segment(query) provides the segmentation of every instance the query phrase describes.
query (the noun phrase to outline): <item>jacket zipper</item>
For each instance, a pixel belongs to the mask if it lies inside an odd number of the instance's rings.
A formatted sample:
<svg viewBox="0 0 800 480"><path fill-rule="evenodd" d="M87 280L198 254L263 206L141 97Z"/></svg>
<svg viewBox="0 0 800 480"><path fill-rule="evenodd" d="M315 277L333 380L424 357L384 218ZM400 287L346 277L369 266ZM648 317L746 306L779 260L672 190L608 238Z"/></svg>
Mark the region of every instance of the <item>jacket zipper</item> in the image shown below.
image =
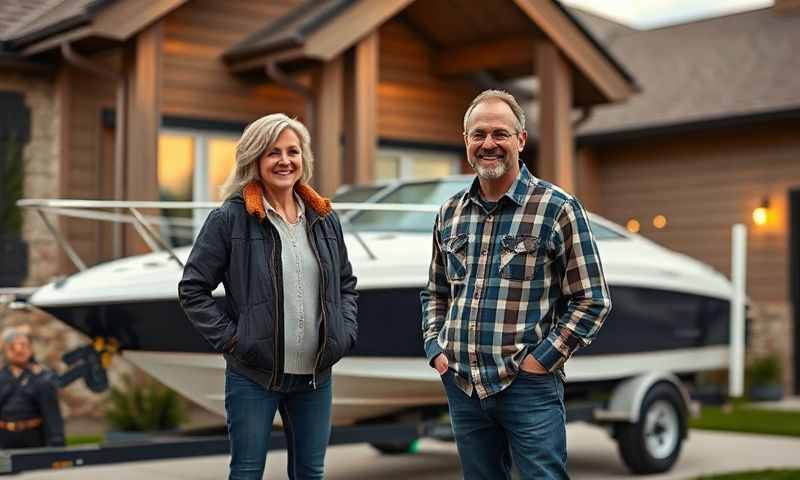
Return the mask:
<svg viewBox="0 0 800 480"><path fill-rule="evenodd" d="M325 273L323 268L321 262L315 236L311 235L314 226L320 217L318 217L308 226L308 231L310 242L313 251L318 264L322 281L320 291L320 308L322 315L322 343L315 359L312 375L312 385L315 391L316 389L316 374L318 365L326 344L327 330L324 297L325 299Z"/></svg>
<svg viewBox="0 0 800 480"><path fill-rule="evenodd" d="M270 387L277 387L278 370L282 367L283 362L279 354L279 344L278 342L279 334L282 339L282 333L280 327L283 319L279 319L279 300L282 304L282 298L278 298L279 295L277 285L278 278L274 277L272 284L274 296L274 334L274 358L273 373L270 382ZM272 267L271 271L278 274L277 265L275 261L275 254L276 248L273 248L273 255L267 255L267 257L272 259ZM273 245L277 246L279 240L277 239L274 230L270 228L270 234L273 238ZM271 268L268 262L267 269ZM266 251L266 242L265 249Z"/></svg>

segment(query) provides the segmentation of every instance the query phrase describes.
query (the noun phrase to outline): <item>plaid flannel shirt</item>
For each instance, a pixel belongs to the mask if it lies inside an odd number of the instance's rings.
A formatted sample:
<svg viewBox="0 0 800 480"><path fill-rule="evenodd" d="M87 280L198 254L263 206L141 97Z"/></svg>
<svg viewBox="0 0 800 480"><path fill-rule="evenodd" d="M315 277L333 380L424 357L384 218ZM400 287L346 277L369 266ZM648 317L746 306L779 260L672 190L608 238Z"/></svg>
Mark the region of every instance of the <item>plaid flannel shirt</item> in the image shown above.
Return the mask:
<svg viewBox="0 0 800 480"><path fill-rule="evenodd" d="M525 356L530 352L547 371L555 371L564 379L563 364L580 347L586 346L593 340L612 306L598 253L585 210L576 198L557 187L534 176L520 163L521 174L491 211L486 210L480 198L477 178L469 189L458 193L443 204L437 216L433 236L433 252L427 288L421 292L423 341L429 364L441 353L445 353L460 388L470 397L474 388L481 399L502 391L512 383Z"/></svg>

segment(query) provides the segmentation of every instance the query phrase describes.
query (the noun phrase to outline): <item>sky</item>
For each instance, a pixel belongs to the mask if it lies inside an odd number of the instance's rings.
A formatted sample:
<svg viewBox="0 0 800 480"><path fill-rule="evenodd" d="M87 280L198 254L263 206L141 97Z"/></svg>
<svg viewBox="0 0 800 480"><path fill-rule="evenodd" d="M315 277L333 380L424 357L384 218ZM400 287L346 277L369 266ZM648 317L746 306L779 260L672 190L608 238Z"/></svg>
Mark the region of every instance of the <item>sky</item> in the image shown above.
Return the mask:
<svg viewBox="0 0 800 480"><path fill-rule="evenodd" d="M562 0L565 5L578 7L635 28L642 29L647 29L740 12L764 7L772 5L772 0L613 0Z"/></svg>

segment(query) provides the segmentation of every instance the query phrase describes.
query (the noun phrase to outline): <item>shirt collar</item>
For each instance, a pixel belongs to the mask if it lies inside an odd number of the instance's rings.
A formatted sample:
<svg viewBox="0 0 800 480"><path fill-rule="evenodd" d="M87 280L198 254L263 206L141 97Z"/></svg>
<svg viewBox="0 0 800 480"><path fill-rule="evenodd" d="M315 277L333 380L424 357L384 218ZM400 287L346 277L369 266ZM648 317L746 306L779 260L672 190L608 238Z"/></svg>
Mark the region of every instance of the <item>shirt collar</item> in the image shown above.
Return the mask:
<svg viewBox="0 0 800 480"><path fill-rule="evenodd" d="M298 220L305 217L305 206L302 200L296 192L293 192L293 196L296 203L298 207ZM269 213L280 216L276 209L275 210L262 194L262 201L266 212Z"/></svg>
<svg viewBox="0 0 800 480"><path fill-rule="evenodd" d="M519 161L520 173L513 183L498 201L499 202L504 197L506 197L518 206L524 205L530 190L530 186L536 183L537 179L530 172L522 161ZM477 175L467 193L467 200L470 200L480 205L480 189Z"/></svg>

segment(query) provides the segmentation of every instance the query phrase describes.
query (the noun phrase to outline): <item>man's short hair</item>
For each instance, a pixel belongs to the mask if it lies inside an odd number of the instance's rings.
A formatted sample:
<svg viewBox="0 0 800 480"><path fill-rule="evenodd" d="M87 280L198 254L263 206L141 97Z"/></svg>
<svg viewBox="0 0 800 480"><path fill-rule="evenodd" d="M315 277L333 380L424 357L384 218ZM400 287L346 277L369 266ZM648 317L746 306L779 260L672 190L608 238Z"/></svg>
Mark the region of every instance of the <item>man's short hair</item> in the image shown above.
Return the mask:
<svg viewBox="0 0 800 480"><path fill-rule="evenodd" d="M467 134L467 125L470 115L477 105L487 100L496 99L502 101L507 104L515 116L516 120L516 126L517 132L524 131L526 119L524 111L513 96L506 91L494 89L487 89L474 98L465 113L463 122L464 134Z"/></svg>

